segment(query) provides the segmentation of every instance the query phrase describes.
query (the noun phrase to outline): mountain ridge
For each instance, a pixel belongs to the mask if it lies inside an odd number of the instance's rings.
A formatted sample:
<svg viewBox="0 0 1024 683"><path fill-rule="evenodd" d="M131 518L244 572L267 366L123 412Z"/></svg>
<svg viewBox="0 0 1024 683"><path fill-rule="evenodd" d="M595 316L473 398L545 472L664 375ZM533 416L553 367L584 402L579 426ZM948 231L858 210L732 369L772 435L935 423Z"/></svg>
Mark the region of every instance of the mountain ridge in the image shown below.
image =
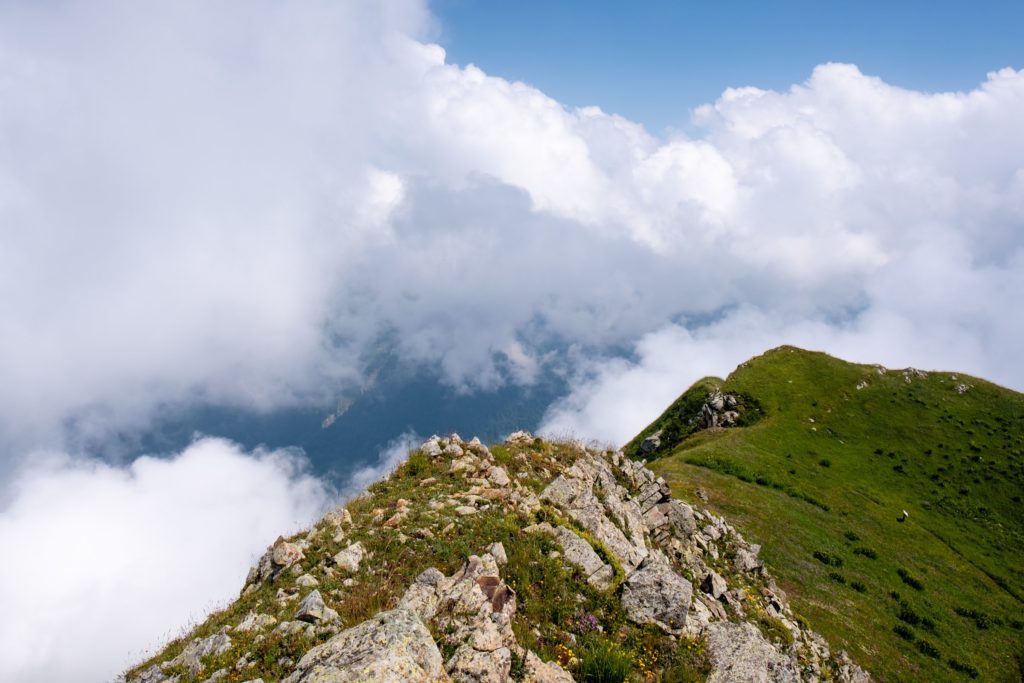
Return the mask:
<svg viewBox="0 0 1024 683"><path fill-rule="evenodd" d="M752 546L722 518L671 498L666 482L620 452L574 443L552 443L520 432L492 448L454 436L430 438L390 475L347 505L329 513L310 530L275 542L253 568L238 600L124 675L129 683L165 683L190 680L251 681L450 681L727 680L870 680L844 653L835 652L792 611Z"/></svg>

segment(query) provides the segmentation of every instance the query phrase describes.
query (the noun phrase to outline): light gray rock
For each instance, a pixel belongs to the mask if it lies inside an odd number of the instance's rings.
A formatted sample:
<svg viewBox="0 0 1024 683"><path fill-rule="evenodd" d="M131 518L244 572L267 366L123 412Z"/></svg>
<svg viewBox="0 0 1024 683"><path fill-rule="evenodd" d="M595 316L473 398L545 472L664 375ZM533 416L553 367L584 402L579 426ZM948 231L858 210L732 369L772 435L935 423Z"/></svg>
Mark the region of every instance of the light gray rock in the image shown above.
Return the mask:
<svg viewBox="0 0 1024 683"><path fill-rule="evenodd" d="M592 586L601 590L607 589L611 584L614 577L614 571L612 567L604 562L588 542L566 527L558 526L553 529L553 535L563 549L563 558L569 563L579 568Z"/></svg>
<svg viewBox="0 0 1024 683"><path fill-rule="evenodd" d="M453 681L469 683L505 683L510 680L509 676L511 665L511 650L506 647L500 647L491 651L480 651L466 644L459 647L445 665L447 672Z"/></svg>
<svg viewBox="0 0 1024 683"><path fill-rule="evenodd" d="M488 552L494 557L495 561L498 565L506 564L508 561L506 550L501 542L495 542L488 548Z"/></svg>
<svg viewBox="0 0 1024 683"><path fill-rule="evenodd" d="M501 487L506 487L512 482L506 471L503 467L495 465L491 467L488 473L488 479L495 485Z"/></svg>
<svg viewBox="0 0 1024 683"><path fill-rule="evenodd" d="M710 571L701 584L701 589L715 599L719 599L728 589L727 583L720 575L713 571Z"/></svg>
<svg viewBox="0 0 1024 683"><path fill-rule="evenodd" d="M302 600L296 613L295 619L311 623L328 622L335 622L339 620L339 616L336 611L326 606L319 591L320 590L313 590Z"/></svg>
<svg viewBox="0 0 1024 683"><path fill-rule="evenodd" d="M353 573L358 571L361 562L365 554L363 546L357 542L344 549L335 555L333 559L336 565L340 568Z"/></svg>
<svg viewBox="0 0 1024 683"><path fill-rule="evenodd" d="M434 437L426 441L420 446L420 451L429 457L436 457L442 455L442 451L437 437Z"/></svg>
<svg viewBox="0 0 1024 683"><path fill-rule="evenodd" d="M525 658L524 675L524 683L574 683L573 677L555 662L544 663L534 652L527 651Z"/></svg>
<svg viewBox="0 0 1024 683"><path fill-rule="evenodd" d="M276 624L278 620L270 615L255 612L251 612L234 627L233 631L240 632L247 632L257 630L262 630Z"/></svg>
<svg viewBox="0 0 1024 683"><path fill-rule="evenodd" d="M226 628L206 638L198 638L189 643L179 655L167 663L168 668L179 667L185 667L194 678L205 668L201 659L219 655L231 648L231 638L227 635Z"/></svg>
<svg viewBox="0 0 1024 683"><path fill-rule="evenodd" d="M310 588L318 586L319 582L316 578L306 572L296 579L296 585L302 588Z"/></svg>
<svg viewBox="0 0 1024 683"><path fill-rule="evenodd" d="M377 683L439 683L451 681L444 669L441 655L428 630L413 612L401 608L380 613L356 626L341 632L325 643L309 650L297 664L293 672L283 683L340 683L348 681L373 681Z"/></svg>
<svg viewBox="0 0 1024 683"><path fill-rule="evenodd" d="M746 622L735 624L727 622L714 622L707 629L707 648L713 669L707 680L710 683L795 683L801 680L797 664L789 657L779 652L771 643L767 641L756 627Z"/></svg>
<svg viewBox="0 0 1024 683"><path fill-rule="evenodd" d="M683 631L692 595L692 584L674 572L667 560L658 550L648 555L642 565L628 577L623 587L622 603L628 617L638 624L652 623L668 633L677 635Z"/></svg>

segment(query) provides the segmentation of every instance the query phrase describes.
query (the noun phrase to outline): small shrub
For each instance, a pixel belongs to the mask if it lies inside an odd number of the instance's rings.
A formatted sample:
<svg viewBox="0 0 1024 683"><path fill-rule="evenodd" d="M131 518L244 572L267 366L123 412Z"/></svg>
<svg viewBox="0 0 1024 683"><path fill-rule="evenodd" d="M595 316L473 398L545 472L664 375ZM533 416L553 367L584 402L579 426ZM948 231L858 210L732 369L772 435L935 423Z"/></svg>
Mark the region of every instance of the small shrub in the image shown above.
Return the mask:
<svg viewBox="0 0 1024 683"><path fill-rule="evenodd" d="M979 676L978 670L974 667L968 664L963 663L955 659L949 659L947 663L950 668L961 673L963 673L973 679Z"/></svg>
<svg viewBox="0 0 1024 683"><path fill-rule="evenodd" d="M841 574L837 572L830 572L828 576L830 580L840 584L844 584L845 586L846 581L845 577Z"/></svg>
<svg viewBox="0 0 1024 683"><path fill-rule="evenodd" d="M919 640L917 643L917 647L918 651L927 656L936 659L940 659L940 654L937 648L931 643L925 640Z"/></svg>
<svg viewBox="0 0 1024 683"><path fill-rule="evenodd" d="M856 580L850 582L850 587L856 591L860 593L865 593L867 590L866 586L861 582Z"/></svg>
<svg viewBox="0 0 1024 683"><path fill-rule="evenodd" d="M838 567L843 566L843 561L841 557L822 551L814 551L813 557L827 566Z"/></svg>
<svg viewBox="0 0 1024 683"><path fill-rule="evenodd" d="M909 628L902 624L898 624L893 627L894 633L901 638L909 642L913 642L915 639L915 633Z"/></svg>
<svg viewBox="0 0 1024 683"><path fill-rule="evenodd" d="M852 531L848 531L844 533L846 539L852 542L860 541L860 537Z"/></svg>
<svg viewBox="0 0 1024 683"><path fill-rule="evenodd" d="M831 467L831 463L832 464L830 460L826 458L820 460L818 464L822 467L826 468Z"/></svg>
<svg viewBox="0 0 1024 683"><path fill-rule="evenodd" d="M905 602L900 602L900 609L897 616L902 621L910 625L915 626L919 625L921 622L921 617Z"/></svg>
<svg viewBox="0 0 1024 683"><path fill-rule="evenodd" d="M924 588L922 583L903 568L899 568L897 572L902 581L907 585L918 591L923 591Z"/></svg>
<svg viewBox="0 0 1024 683"><path fill-rule="evenodd" d="M858 547L853 550L853 554L862 556L872 560L877 559L877 555L876 551L871 548L867 547Z"/></svg>
<svg viewBox="0 0 1024 683"><path fill-rule="evenodd" d="M519 682L524 680L526 673L525 658L513 650L511 654L511 664L509 674L512 681Z"/></svg>

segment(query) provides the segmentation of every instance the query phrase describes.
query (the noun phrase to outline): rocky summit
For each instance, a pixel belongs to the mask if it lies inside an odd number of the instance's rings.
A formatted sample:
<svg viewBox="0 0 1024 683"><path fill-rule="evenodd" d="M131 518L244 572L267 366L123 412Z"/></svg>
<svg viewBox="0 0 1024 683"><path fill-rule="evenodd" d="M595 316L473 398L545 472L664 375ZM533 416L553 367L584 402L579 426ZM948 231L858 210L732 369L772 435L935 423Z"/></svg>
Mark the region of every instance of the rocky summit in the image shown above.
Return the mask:
<svg viewBox="0 0 1024 683"><path fill-rule="evenodd" d="M237 600L123 676L127 683L182 683L189 681L320 683L331 681L431 682L707 681L868 681L868 675L796 617L753 546L721 517L673 498L665 481L622 453L574 443L552 443L519 431L494 447L454 435L430 438L389 476L346 505L327 514L308 531L275 541L252 568Z"/></svg>

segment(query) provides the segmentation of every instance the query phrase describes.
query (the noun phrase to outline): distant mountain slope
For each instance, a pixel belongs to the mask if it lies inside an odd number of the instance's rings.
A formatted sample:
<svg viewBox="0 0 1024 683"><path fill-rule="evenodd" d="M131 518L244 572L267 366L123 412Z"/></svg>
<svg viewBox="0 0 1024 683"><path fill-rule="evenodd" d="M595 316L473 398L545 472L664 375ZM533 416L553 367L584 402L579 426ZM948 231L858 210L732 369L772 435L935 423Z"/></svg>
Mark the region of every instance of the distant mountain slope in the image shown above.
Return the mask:
<svg viewBox="0 0 1024 683"><path fill-rule="evenodd" d="M705 377L624 448L629 456L653 458L649 466L669 481L676 496L688 501L705 496L710 508L730 518L752 542L763 544L762 556L789 594L795 611L881 680L943 680L972 677L998 681L1023 680L1024 639L1024 395L958 373L897 370L849 363L821 354L783 346L742 364L725 380ZM708 422L724 422L738 425L706 429Z"/></svg>

